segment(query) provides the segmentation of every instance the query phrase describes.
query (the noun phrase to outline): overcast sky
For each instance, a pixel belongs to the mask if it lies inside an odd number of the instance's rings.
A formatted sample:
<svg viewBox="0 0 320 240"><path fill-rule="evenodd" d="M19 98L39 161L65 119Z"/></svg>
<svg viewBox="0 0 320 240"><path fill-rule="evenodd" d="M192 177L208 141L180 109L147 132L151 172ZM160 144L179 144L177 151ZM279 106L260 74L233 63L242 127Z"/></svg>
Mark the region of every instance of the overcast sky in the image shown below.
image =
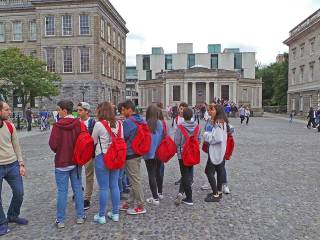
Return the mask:
<svg viewBox="0 0 320 240"><path fill-rule="evenodd" d="M111 2L127 23L127 27L130 32L127 37L127 65L135 65L135 54L150 54L152 47L163 46L165 53L176 53L176 44L182 42L190 42L194 43L194 53L207 52L207 43L222 43L222 48L231 47L238 47L243 51L253 51L257 52L256 61L264 64L268 64L275 61L276 55L289 49L282 43L289 35L289 31L315 11L320 8L320 0L196 0L110 0Z"/></svg>

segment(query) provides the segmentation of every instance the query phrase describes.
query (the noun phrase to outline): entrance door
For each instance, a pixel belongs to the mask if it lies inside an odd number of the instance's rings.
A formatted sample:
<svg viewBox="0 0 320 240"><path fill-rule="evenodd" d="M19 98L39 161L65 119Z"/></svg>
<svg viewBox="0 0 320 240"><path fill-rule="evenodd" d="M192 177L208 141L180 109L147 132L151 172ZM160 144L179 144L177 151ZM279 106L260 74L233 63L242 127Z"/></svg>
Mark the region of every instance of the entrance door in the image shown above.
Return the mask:
<svg viewBox="0 0 320 240"><path fill-rule="evenodd" d="M229 100L229 85L222 85L221 88L221 98L225 100Z"/></svg>

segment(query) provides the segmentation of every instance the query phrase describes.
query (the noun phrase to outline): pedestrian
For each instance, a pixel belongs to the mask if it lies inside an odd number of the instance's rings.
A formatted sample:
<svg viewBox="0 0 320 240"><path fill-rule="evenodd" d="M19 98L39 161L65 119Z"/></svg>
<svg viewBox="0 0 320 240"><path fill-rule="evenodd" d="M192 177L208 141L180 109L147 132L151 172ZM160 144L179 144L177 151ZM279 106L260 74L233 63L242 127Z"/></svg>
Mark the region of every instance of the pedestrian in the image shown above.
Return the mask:
<svg viewBox="0 0 320 240"><path fill-rule="evenodd" d="M135 106L133 102L128 100L123 103L122 108L122 113L126 118L123 124L124 132L124 138L127 144L126 172L128 175L129 180L132 185L132 188L129 194L129 199L122 205L120 210L125 211L130 215L146 214L146 210L144 204L144 195L141 180L141 160L142 156L135 153L132 147L132 143L135 138L137 134L138 124L146 124L145 120L141 116L135 112Z"/></svg>
<svg viewBox="0 0 320 240"><path fill-rule="evenodd" d="M248 125L250 116L250 110L248 106L245 108L245 115L246 121L246 125Z"/></svg>
<svg viewBox="0 0 320 240"><path fill-rule="evenodd" d="M15 223L20 225L24 225L28 224L28 220L18 216L20 215L20 211L23 201L24 190L23 185L23 181L22 177L25 176L26 172L24 162L22 156L21 150L16 130L14 126L8 119L11 113L10 106L6 103L0 100L0 137L1 141L0 150L0 176L1 180L0 184L0 236L6 234L10 231L8 227L8 223ZM3 208L1 195L2 189L2 182L4 178L9 185L11 189L13 194L9 208L6 217Z"/></svg>
<svg viewBox="0 0 320 240"><path fill-rule="evenodd" d="M32 129L32 123L33 113L30 107L28 107L26 111L27 128L27 131L31 131Z"/></svg>
<svg viewBox="0 0 320 240"><path fill-rule="evenodd" d="M313 128L316 128L315 120L316 118L316 113L313 108L314 107L310 107L309 113L308 114L307 119L309 119L307 126L307 128L311 129L309 128L311 128L311 124Z"/></svg>
<svg viewBox="0 0 320 240"><path fill-rule="evenodd" d="M109 193L110 191L110 195L112 204L112 211L107 213L108 218L116 222L120 221L119 220L120 196L119 181L119 177L120 169L110 169L105 165L104 160L104 155L108 150L112 142L112 139L104 125L110 126L112 132L116 135L121 131L121 138L123 138L123 126L121 122L116 120L113 107L110 102L103 102L99 107L97 111L97 118L100 120L95 124L92 135L94 142L97 146L96 148L95 167L96 176L99 187L99 212L94 217L94 221L104 225L106 221L105 215L108 204Z"/></svg>
<svg viewBox="0 0 320 240"><path fill-rule="evenodd" d="M208 158L207 164L205 170L209 183L211 187L212 193L209 193L205 199L206 202L219 202L222 197L222 185L227 182L226 179L225 162L224 157L226 149L227 141L227 127L228 121L225 115L224 109L220 104L213 106L213 105L209 107L209 113L211 117L212 121L213 128L211 132L206 131L203 135L205 143L206 141L209 145ZM217 182L215 177L215 173L217 173Z"/></svg>
<svg viewBox="0 0 320 240"><path fill-rule="evenodd" d="M183 152L185 147L186 139L180 128L177 128L174 137L174 141L177 147L177 154L179 162L180 169L181 175L181 180L178 194L175 200L175 204L179 206L182 202L190 206L193 206L192 192L193 170L193 166L186 166L182 157ZM183 111L183 117L185 121L180 125L186 130L189 136L192 136L197 129L199 129L199 125L197 125L195 121L192 121L192 110L189 108L185 108ZM198 135L193 137L200 139L200 131L198 131ZM185 192L186 197L184 198L182 197ZM197 155L193 157L198 157Z"/></svg>
<svg viewBox="0 0 320 240"><path fill-rule="evenodd" d="M244 106L242 104L239 110L240 117L241 123L242 124L245 118L245 114L246 110Z"/></svg>
<svg viewBox="0 0 320 240"><path fill-rule="evenodd" d="M79 119L73 117L72 113L73 107L73 103L69 100L62 100L57 103L60 120L56 123L53 126L49 141L49 145L51 149L55 154L55 176L57 187L57 207L55 224L58 229L65 227L65 213L67 205L68 189L69 179L70 179L75 201L76 215L76 224L83 224L86 219L84 212L84 204L82 187L81 166L76 166L73 161L74 147L77 139L81 131L80 123L81 124Z"/></svg>
<svg viewBox="0 0 320 240"><path fill-rule="evenodd" d="M84 210L88 210L90 207L90 203L93 190L94 180L94 162L92 158L90 161L85 164L85 177L86 181L84 199ZM88 103L84 102L80 102L77 107L77 114L81 121L82 122L84 123L87 128L90 135L92 135L93 130L96 122L94 118L90 117L90 106Z"/></svg>
<svg viewBox="0 0 320 240"><path fill-rule="evenodd" d="M161 111L158 107L154 105L150 105L147 109L146 114L146 120L149 128L152 134L151 145L150 151L144 156L144 158L148 174L149 182L149 186L153 197L146 199L146 202L155 205L159 205L160 201L159 193L163 194L162 193L162 184L163 180L161 174L161 163L156 157L156 152L163 137L163 128L162 123L159 119L159 112ZM161 189L158 189L158 185L159 187Z"/></svg>
<svg viewBox="0 0 320 240"><path fill-rule="evenodd" d="M317 122L318 132L320 132L320 107L319 107L316 113L316 118Z"/></svg>
<svg viewBox="0 0 320 240"><path fill-rule="evenodd" d="M292 110L289 115L289 123L292 123L293 122L294 112L293 110Z"/></svg>

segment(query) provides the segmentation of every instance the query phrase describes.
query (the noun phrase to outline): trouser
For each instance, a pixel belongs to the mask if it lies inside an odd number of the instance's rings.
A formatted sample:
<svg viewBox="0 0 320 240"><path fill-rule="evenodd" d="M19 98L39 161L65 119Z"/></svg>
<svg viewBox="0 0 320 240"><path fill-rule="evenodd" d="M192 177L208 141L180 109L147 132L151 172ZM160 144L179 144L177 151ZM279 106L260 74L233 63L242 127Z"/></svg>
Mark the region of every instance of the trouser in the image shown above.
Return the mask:
<svg viewBox="0 0 320 240"><path fill-rule="evenodd" d="M86 165L85 163L85 168L86 182L85 191L84 200L90 201L91 199L92 194L93 190L94 180L94 162L92 158Z"/></svg>
<svg viewBox="0 0 320 240"><path fill-rule="evenodd" d="M242 124L245 118L246 117L242 115L240 116L241 124Z"/></svg>
<svg viewBox="0 0 320 240"><path fill-rule="evenodd" d="M207 177L212 190L214 195L215 195L219 192L222 192L222 185L226 183L227 182L226 175L225 165L225 161L223 159L223 162L218 165L214 165L211 161L209 155L207 163L205 170L205 173ZM215 171L217 174L217 180L216 182L215 175Z"/></svg>
<svg viewBox="0 0 320 240"><path fill-rule="evenodd" d="M131 160L126 160L126 172L128 176L130 182L132 186L132 188L130 192L128 201L127 201L130 207L134 207L135 202L139 207L144 208L144 195L141 182L141 172L140 168L141 162L141 157L137 157L139 158L129 159Z"/></svg>
<svg viewBox="0 0 320 240"><path fill-rule="evenodd" d="M103 158L103 154L99 154L95 159L95 166L96 176L99 187L99 216L101 217L105 216L106 209L108 205L108 201L109 197L108 195L110 190L110 193L112 205L112 213L115 214L119 214L120 204L120 192L118 182L120 169L115 170L111 170L105 167L105 166Z"/></svg>
<svg viewBox="0 0 320 240"><path fill-rule="evenodd" d="M192 201L192 190L191 183L193 167L192 166L190 167L184 165L182 159L179 159L179 163L181 175L182 176L180 184L179 193L183 194L184 193L186 194L186 198L188 201Z"/></svg>
<svg viewBox="0 0 320 240"><path fill-rule="evenodd" d="M162 165L164 165L162 162L156 159L147 159L149 160L145 160L146 167L148 172L149 184L152 195L154 199L159 199L158 193L162 194L163 178L163 173L165 173L161 170L164 169Z"/></svg>
<svg viewBox="0 0 320 240"><path fill-rule="evenodd" d="M248 126L249 120L249 116L246 116L246 123Z"/></svg>
<svg viewBox="0 0 320 240"><path fill-rule="evenodd" d="M120 192L121 193L127 190L128 188L128 183L127 176L125 172L125 168L124 168L122 169L121 169L119 173L119 177L118 181Z"/></svg>
<svg viewBox="0 0 320 240"><path fill-rule="evenodd" d="M32 120L29 120L28 118L27 123L27 131L31 131L32 129Z"/></svg>
<svg viewBox="0 0 320 240"><path fill-rule="evenodd" d="M82 186L81 167L75 167L74 169L67 171L62 171L55 168L55 175L57 187L57 220L60 222L64 222L65 218L65 213L67 205L68 190L69 180L70 179L72 188L74 195L75 205L77 218L84 218L84 206Z"/></svg>
<svg viewBox="0 0 320 240"><path fill-rule="evenodd" d="M10 164L4 165L0 165L0 226L3 225L7 224L8 220L6 219L13 219L17 218L20 214L20 209L23 201L23 197L24 193L22 177L20 175L20 169L18 161L15 162ZM5 215L2 204L1 191L2 193L2 184L3 180L6 180L9 185L11 189L13 194L9 208L7 214L7 218Z"/></svg>
<svg viewBox="0 0 320 240"><path fill-rule="evenodd" d="M309 120L307 126L308 128L312 126L311 125L315 128L316 124L315 123L315 119L313 118L309 118Z"/></svg>

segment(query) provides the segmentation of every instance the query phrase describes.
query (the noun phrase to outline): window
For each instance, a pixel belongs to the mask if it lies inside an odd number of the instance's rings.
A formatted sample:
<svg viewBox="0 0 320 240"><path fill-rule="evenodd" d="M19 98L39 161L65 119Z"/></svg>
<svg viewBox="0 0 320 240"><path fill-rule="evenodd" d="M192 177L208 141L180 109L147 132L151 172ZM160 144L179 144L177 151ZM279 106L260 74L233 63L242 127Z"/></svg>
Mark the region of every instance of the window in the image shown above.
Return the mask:
<svg viewBox="0 0 320 240"><path fill-rule="evenodd" d="M124 54L125 54L125 42L123 37L121 40L121 53Z"/></svg>
<svg viewBox="0 0 320 240"><path fill-rule="evenodd" d="M147 70L146 73L146 80L151 80L152 78L152 70Z"/></svg>
<svg viewBox="0 0 320 240"><path fill-rule="evenodd" d="M106 64L105 66L106 55L105 51L102 51L101 60L101 74L104 75L105 75L105 74Z"/></svg>
<svg viewBox="0 0 320 240"><path fill-rule="evenodd" d="M180 86L173 86L173 101L181 101L180 92Z"/></svg>
<svg viewBox="0 0 320 240"><path fill-rule="evenodd" d="M150 56L148 55L144 55L143 58L143 70L150 70Z"/></svg>
<svg viewBox="0 0 320 240"><path fill-rule="evenodd" d="M103 18L101 16L100 27L100 35L102 39L105 39L105 22Z"/></svg>
<svg viewBox="0 0 320 240"><path fill-rule="evenodd" d="M117 78L120 82L121 80L121 63L119 60L118 65L118 69L117 74L118 74Z"/></svg>
<svg viewBox="0 0 320 240"><path fill-rule="evenodd" d="M0 42L4 42L5 40L5 34L4 23L0 22Z"/></svg>
<svg viewBox="0 0 320 240"><path fill-rule="evenodd" d="M111 43L111 27L108 23L107 28L107 41L110 45Z"/></svg>
<svg viewBox="0 0 320 240"><path fill-rule="evenodd" d="M211 60L210 58L211 62L210 60L211 65L211 69L218 69L218 54L211 54Z"/></svg>
<svg viewBox="0 0 320 240"><path fill-rule="evenodd" d="M240 53L235 53L234 56L234 69L242 69L242 54Z"/></svg>
<svg viewBox="0 0 320 240"><path fill-rule="evenodd" d="M33 50L30 52L30 56L35 59L37 56L37 51L36 50Z"/></svg>
<svg viewBox="0 0 320 240"><path fill-rule="evenodd" d="M108 70L107 74L110 78L111 76L111 55L108 54L107 59L107 70L108 68L107 72Z"/></svg>
<svg viewBox="0 0 320 240"><path fill-rule="evenodd" d="M114 48L116 45L116 34L115 30L113 30L113 33L112 44Z"/></svg>
<svg viewBox="0 0 320 240"><path fill-rule="evenodd" d="M85 48L80 48L80 72L88 72L90 71L89 64L89 48L83 47Z"/></svg>
<svg viewBox="0 0 320 240"><path fill-rule="evenodd" d="M165 70L172 70L173 69L172 64L172 55L165 55Z"/></svg>
<svg viewBox="0 0 320 240"><path fill-rule="evenodd" d="M293 86L295 83L295 77L296 69L294 69L296 68L292 69L292 79L291 82Z"/></svg>
<svg viewBox="0 0 320 240"><path fill-rule="evenodd" d="M195 54L188 54L188 61L187 62L188 68L190 68L195 65Z"/></svg>
<svg viewBox="0 0 320 240"><path fill-rule="evenodd" d="M116 62L116 58L114 58L113 61L113 79L116 79L116 69L117 67Z"/></svg>
<svg viewBox="0 0 320 240"><path fill-rule="evenodd" d="M46 17L45 18L45 36L53 36L55 35L55 31L54 16L48 16Z"/></svg>
<svg viewBox="0 0 320 240"><path fill-rule="evenodd" d="M22 41L22 24L19 20L19 22L13 22L13 41Z"/></svg>
<svg viewBox="0 0 320 240"><path fill-rule="evenodd" d="M128 91L126 91L126 96L131 96L131 91L126 90Z"/></svg>
<svg viewBox="0 0 320 240"><path fill-rule="evenodd" d="M72 16L70 15L66 15L62 16L62 35L65 36L71 36L72 34Z"/></svg>
<svg viewBox="0 0 320 240"><path fill-rule="evenodd" d="M117 44L117 48L120 53L121 50L121 38L119 33L118 35Z"/></svg>
<svg viewBox="0 0 320 240"><path fill-rule="evenodd" d="M300 105L299 110L302 111L303 111L303 108L304 103L303 99L304 101L303 96L300 96Z"/></svg>
<svg viewBox="0 0 320 240"><path fill-rule="evenodd" d="M64 56L63 65L63 72L66 73L72 73L73 69L72 56L72 49L70 48L67 48L63 49L63 58Z"/></svg>
<svg viewBox="0 0 320 240"><path fill-rule="evenodd" d="M303 57L304 55L304 48L305 44L301 44L303 45L300 45L300 57Z"/></svg>
<svg viewBox="0 0 320 240"><path fill-rule="evenodd" d="M309 63L309 81L311 81L311 83L314 79L314 62L310 62L312 63Z"/></svg>
<svg viewBox="0 0 320 240"><path fill-rule="evenodd" d="M122 63L121 74L122 74L121 79L121 81L125 81L125 68L124 63Z"/></svg>
<svg viewBox="0 0 320 240"><path fill-rule="evenodd" d="M80 15L80 35L89 35L90 33L89 18L89 16L87 15Z"/></svg>
<svg viewBox="0 0 320 240"><path fill-rule="evenodd" d="M36 22L37 21L34 20L30 21L29 26L29 39L32 40L36 40Z"/></svg>
<svg viewBox="0 0 320 240"><path fill-rule="evenodd" d="M225 100L229 100L229 85L221 85L221 98Z"/></svg>
<svg viewBox="0 0 320 240"><path fill-rule="evenodd" d="M56 71L55 66L56 68L55 63L55 49L53 48L46 48L45 51L45 59L47 66L47 71L50 72L54 72Z"/></svg>
<svg viewBox="0 0 320 240"><path fill-rule="evenodd" d="M300 66L300 83L302 83L304 79L304 66Z"/></svg>
<svg viewBox="0 0 320 240"><path fill-rule="evenodd" d="M314 54L314 47L315 43L313 39L311 42L310 40L310 54Z"/></svg>
<svg viewBox="0 0 320 240"><path fill-rule="evenodd" d="M292 50L292 54L294 61L296 58L296 48L293 48Z"/></svg>

